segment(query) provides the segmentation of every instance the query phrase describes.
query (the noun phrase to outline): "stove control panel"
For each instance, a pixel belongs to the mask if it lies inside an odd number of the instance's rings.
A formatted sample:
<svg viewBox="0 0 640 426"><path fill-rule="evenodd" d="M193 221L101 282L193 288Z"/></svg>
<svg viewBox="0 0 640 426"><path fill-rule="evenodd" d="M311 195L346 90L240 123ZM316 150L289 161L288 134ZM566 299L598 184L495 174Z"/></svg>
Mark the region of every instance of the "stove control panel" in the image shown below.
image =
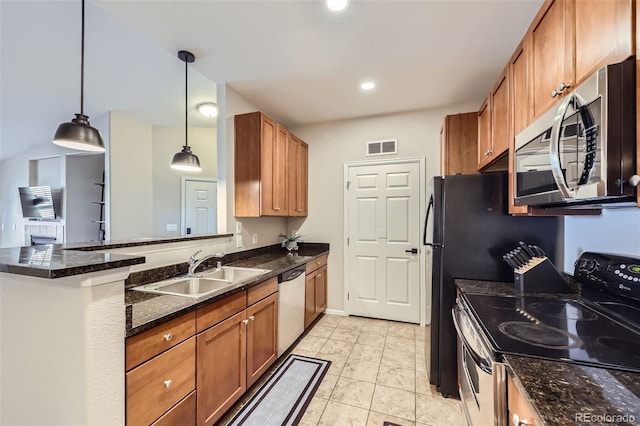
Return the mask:
<svg viewBox="0 0 640 426"><path fill-rule="evenodd" d="M640 259L617 255L600 253L584 252L575 263L574 276L578 281L620 296L629 297L640 299Z"/></svg>

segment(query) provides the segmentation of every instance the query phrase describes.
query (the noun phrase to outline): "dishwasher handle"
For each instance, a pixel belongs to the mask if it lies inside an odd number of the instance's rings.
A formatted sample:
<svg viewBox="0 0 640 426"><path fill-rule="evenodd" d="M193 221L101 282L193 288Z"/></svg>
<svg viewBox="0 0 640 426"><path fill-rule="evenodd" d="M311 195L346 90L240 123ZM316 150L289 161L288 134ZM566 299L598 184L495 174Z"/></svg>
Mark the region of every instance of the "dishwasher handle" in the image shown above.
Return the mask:
<svg viewBox="0 0 640 426"><path fill-rule="evenodd" d="M302 266L304 267L300 267L287 271L286 271L278 275L278 283L280 283L293 280L297 278L306 272L306 267Z"/></svg>

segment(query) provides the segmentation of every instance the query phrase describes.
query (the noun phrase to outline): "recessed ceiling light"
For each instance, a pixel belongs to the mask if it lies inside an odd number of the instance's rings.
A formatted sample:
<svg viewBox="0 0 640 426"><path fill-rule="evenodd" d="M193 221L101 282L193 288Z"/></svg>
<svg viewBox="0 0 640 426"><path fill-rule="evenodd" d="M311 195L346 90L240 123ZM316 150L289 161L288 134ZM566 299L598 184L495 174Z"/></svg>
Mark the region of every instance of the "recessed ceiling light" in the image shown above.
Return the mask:
<svg viewBox="0 0 640 426"><path fill-rule="evenodd" d="M217 116L218 112L218 108L216 103L210 102L204 102L206 103L201 103L196 106L197 110L204 116L208 118L213 118Z"/></svg>
<svg viewBox="0 0 640 426"><path fill-rule="evenodd" d="M377 86L376 85L373 81L365 81L360 84L360 88L363 90L368 91L373 89Z"/></svg>
<svg viewBox="0 0 640 426"><path fill-rule="evenodd" d="M327 0L327 7L331 10L336 12L341 11L346 8L348 1L349 0Z"/></svg>

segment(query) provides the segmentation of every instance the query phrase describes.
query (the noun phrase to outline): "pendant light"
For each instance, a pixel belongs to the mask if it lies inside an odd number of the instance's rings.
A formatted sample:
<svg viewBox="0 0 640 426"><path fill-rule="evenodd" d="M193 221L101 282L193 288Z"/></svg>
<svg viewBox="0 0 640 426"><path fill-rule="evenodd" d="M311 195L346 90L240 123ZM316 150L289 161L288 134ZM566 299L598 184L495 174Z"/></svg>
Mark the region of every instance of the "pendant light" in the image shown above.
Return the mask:
<svg viewBox="0 0 640 426"><path fill-rule="evenodd" d="M81 71L80 94L80 113L75 115L71 122L62 123L58 127L53 140L54 144L68 148L86 151L99 152L104 152L105 150L103 139L99 131L90 125L88 116L84 115L83 105L84 103L84 60L85 4L85 0L82 0L81 25Z"/></svg>
<svg viewBox="0 0 640 426"><path fill-rule="evenodd" d="M195 56L190 52L182 50L178 52L178 58L184 62L185 62L185 144L180 152L176 153L173 158L171 165L171 168L178 170L195 172L202 171L198 157L191 152L191 149L188 145L188 80L187 75L188 67L188 63L193 63L195 60Z"/></svg>

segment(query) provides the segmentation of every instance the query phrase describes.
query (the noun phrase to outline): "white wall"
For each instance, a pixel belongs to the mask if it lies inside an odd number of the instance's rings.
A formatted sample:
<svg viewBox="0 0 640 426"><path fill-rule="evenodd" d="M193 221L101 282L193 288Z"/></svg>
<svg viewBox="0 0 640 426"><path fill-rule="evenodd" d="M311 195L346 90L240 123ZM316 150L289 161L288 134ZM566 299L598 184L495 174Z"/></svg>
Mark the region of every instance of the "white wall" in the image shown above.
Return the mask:
<svg viewBox="0 0 640 426"><path fill-rule="evenodd" d="M305 241L330 243L331 253L329 259L328 308L339 311L344 309L344 261L343 263L345 234L343 227L344 214L343 195L343 166L345 162L382 159L414 157L426 157L426 175L428 180L433 176L439 174L440 156L439 135L444 115L472 111L478 109L478 103L438 109L417 111L324 123L290 129L309 144L309 216L305 218L291 218L288 222L288 231L296 229L303 233ZM398 154L389 156L366 157L366 142L384 139L398 139Z"/></svg>
<svg viewBox="0 0 640 426"><path fill-rule="evenodd" d="M99 220L101 207L97 202L101 201L102 187L94 184L102 182L102 176L105 158L104 153L95 155L71 155L66 157L65 216L65 242L70 243L97 240L99 236L99 224L91 221Z"/></svg>
<svg viewBox="0 0 640 426"><path fill-rule="evenodd" d="M236 234L236 222L242 223L242 245L245 249L249 249L278 243L282 240L278 235L287 231L287 218L270 217L252 218L234 218L234 142L235 138L234 129L234 115L256 111L260 109L228 85L218 85L218 97L219 113L224 118L224 123L218 125L218 199L223 201L226 205L226 209L219 208L219 221L225 221L227 232ZM258 242L253 245L252 240L252 234L257 234ZM220 144L224 141L224 145Z"/></svg>
<svg viewBox="0 0 640 426"><path fill-rule="evenodd" d="M110 172L109 181L110 203L108 207L110 212L110 240L118 240L152 236L153 211L152 198L152 137L151 126L131 118L121 113L110 112L110 133L109 150Z"/></svg>
<svg viewBox="0 0 640 426"><path fill-rule="evenodd" d="M163 126L153 126L152 130L153 208L153 228L151 236L180 236L181 194L181 176L188 177L217 179L216 128L190 127L188 134L188 142L194 154L198 156L203 170L198 173L181 172L170 168L171 161L175 153L179 152L184 144L184 128ZM178 224L178 231L166 231L166 224Z"/></svg>
<svg viewBox="0 0 640 426"><path fill-rule="evenodd" d="M603 210L602 216L566 216L564 220L564 239L565 243L564 250L564 271L573 275L574 262L582 252L589 251L626 255L640 258L640 208L625 208L623 209L607 209Z"/></svg>

